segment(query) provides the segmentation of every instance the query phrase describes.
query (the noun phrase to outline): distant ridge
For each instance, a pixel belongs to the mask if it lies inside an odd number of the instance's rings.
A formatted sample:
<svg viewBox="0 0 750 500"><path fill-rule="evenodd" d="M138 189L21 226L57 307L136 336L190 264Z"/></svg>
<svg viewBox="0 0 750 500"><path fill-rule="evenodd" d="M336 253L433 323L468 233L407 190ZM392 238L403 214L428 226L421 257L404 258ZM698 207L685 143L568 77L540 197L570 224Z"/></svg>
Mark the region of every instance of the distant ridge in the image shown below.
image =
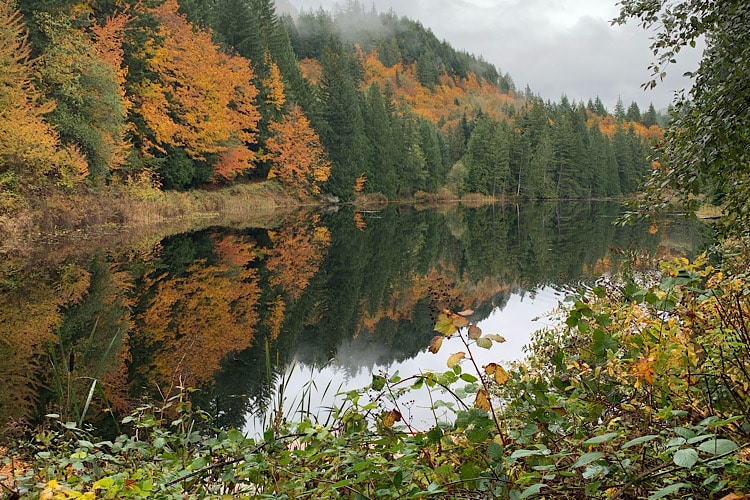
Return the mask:
<svg viewBox="0 0 750 500"><path fill-rule="evenodd" d="M299 10L288 0L275 0L276 11L279 16L286 14L289 14L292 18L296 19L299 14Z"/></svg>

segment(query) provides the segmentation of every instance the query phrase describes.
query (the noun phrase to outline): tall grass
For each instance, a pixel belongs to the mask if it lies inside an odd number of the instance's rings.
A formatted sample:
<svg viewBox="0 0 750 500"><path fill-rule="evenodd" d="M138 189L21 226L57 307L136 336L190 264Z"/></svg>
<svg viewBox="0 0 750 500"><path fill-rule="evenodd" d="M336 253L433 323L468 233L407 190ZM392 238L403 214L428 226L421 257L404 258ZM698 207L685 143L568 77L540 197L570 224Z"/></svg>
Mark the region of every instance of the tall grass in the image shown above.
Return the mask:
<svg viewBox="0 0 750 500"><path fill-rule="evenodd" d="M316 381L316 373L319 368L315 366L310 367L310 378L302 386L300 391L290 394L289 390L298 368L296 359L286 365L278 380L274 380L269 343L265 344L266 357L267 381L270 385L275 385L270 404L259 417L259 422L262 429L267 430L273 430L276 434L282 428L285 422L297 422L308 419L324 426L331 424L337 410L334 405L330 406L324 406L320 403L330 396L335 396L341 393L343 382L335 388L330 380L321 390ZM280 366L277 359L276 366Z"/></svg>
<svg viewBox="0 0 750 500"><path fill-rule="evenodd" d="M99 355L99 360L93 372L87 375L75 375L80 365L76 359L86 359L93 353L92 348L98 323L96 320L90 334L82 349L78 352L75 345L66 346L61 337L57 345L50 342L49 347L49 357L51 365L57 402L61 418L70 421L75 421L80 428L88 413L97 388L105 406L112 412L108 399L99 381L103 373L106 361L112 352L118 340L124 333L122 329L115 333L104 352ZM88 387L88 391L79 393L79 387L82 383L84 388Z"/></svg>

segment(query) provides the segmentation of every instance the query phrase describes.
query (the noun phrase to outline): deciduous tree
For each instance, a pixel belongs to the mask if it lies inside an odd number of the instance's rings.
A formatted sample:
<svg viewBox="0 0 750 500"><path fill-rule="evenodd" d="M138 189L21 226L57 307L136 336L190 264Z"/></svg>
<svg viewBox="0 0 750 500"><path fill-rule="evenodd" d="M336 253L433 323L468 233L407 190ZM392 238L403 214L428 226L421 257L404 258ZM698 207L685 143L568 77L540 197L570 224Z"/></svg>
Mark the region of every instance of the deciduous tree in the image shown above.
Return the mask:
<svg viewBox="0 0 750 500"><path fill-rule="evenodd" d="M26 34L20 14L16 11L12 0L1 0L0 5L0 210L13 208L19 190L23 186L38 187L48 175L61 184L72 185L81 180L87 173L86 161L73 149L61 149L56 131L45 121L44 116L54 109L54 102L42 103L38 89L33 84L33 76L36 69L34 62L29 60L30 48L26 40Z"/></svg>
<svg viewBox="0 0 750 500"><path fill-rule="evenodd" d="M191 159L205 161L218 157L216 176L228 179L253 166L254 156L249 147L256 142L257 126L260 116L255 105L257 90L252 83L253 73L247 59L222 53L211 39L210 33L193 27L178 11L177 0L167 0L163 5L155 9L154 13L161 23L159 33L163 40L162 44L153 39L150 45L152 53L147 65L157 77L140 85L136 99L137 109L152 132L153 140L149 153L165 153L168 147L183 148Z"/></svg>
<svg viewBox="0 0 750 500"><path fill-rule="evenodd" d="M746 42L750 16L750 4L743 0L678 0L667 2L657 2L646 0L620 0L621 13L615 22L624 23L631 19L637 19L643 28L655 32L651 47L657 59L651 65L652 79L643 86L652 88L663 78L669 65L675 60L682 49L695 47L701 37L706 44L700 63L694 74L694 84L687 94L678 95L674 117L661 152L663 167L655 170L649 186L647 208L656 209L668 206L675 193L679 193L682 204L693 208L694 193L706 192L727 203L725 221L732 232L747 234L750 227L750 212L746 209L750 192L750 116L747 99L750 76L750 51Z"/></svg>
<svg viewBox="0 0 750 500"><path fill-rule="evenodd" d="M266 143L269 157L273 162L268 177L277 179L293 194L301 199L307 199L320 193L320 187L330 176L330 164L317 134L312 128L309 121L299 106L293 105L279 122L272 122L269 128L272 135Z"/></svg>

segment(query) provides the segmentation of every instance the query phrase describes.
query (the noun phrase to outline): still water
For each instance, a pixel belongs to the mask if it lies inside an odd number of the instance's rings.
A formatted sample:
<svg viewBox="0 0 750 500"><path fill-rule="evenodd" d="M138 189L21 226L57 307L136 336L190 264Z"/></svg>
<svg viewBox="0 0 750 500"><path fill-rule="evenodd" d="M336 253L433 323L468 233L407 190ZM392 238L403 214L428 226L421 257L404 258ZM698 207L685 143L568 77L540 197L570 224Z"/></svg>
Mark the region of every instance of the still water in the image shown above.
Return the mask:
<svg viewBox="0 0 750 500"><path fill-rule="evenodd" d="M430 369L443 372L447 356L455 351L448 341L437 356L426 351L437 315L444 308L475 311L472 317L486 333L501 333L508 341L481 355L505 364L519 358L531 332L548 324L546 313L556 307L568 289L597 278L616 265L621 249L641 250L664 257L695 253L700 247L704 232L699 224L683 220L666 221L655 234L646 225L616 226L613 221L621 211L617 203L591 202L472 208L453 206L434 211L394 206L375 212L359 212L349 206L330 213L299 212L266 227L211 227L147 239L96 243L78 240L7 254L0 264L0 426L54 412L72 419L84 418L105 429L115 426L112 414L121 415L147 397L161 400L184 386L197 388L192 401L216 416L218 425L257 430L256 416L277 405L276 388L284 381L287 412L301 392L308 391L314 407L329 405L336 390L366 386L373 371L411 375ZM424 405L417 400L410 409L418 420ZM84 404L92 390L94 395L88 407Z"/></svg>

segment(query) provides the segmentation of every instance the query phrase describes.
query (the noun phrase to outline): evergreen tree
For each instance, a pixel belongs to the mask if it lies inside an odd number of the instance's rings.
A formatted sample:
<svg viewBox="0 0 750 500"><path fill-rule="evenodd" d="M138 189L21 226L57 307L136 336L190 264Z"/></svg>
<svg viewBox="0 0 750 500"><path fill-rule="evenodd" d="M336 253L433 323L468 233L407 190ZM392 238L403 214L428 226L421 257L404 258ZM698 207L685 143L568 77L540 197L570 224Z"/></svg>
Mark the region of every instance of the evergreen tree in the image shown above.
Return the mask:
<svg viewBox="0 0 750 500"><path fill-rule="evenodd" d="M443 183L446 173L444 170L438 137L439 132L436 130L435 125L426 120L421 120L419 128L420 139L419 143L425 158L425 166L427 174L425 189L432 192L436 191Z"/></svg>
<svg viewBox="0 0 750 500"><path fill-rule="evenodd" d="M494 196L498 196L507 193L510 188L511 175L510 168L508 131L506 124L501 124L489 118L483 118L478 120L467 145L467 152L464 160L468 169L467 176L467 190Z"/></svg>
<svg viewBox="0 0 750 500"><path fill-rule="evenodd" d="M653 103L651 103L646 113L643 115L642 120L643 126L650 127L658 124L658 119L656 111L654 107Z"/></svg>
<svg viewBox="0 0 750 500"><path fill-rule="evenodd" d="M626 115L624 105L621 98L618 95L618 99L615 106L615 110L614 117L619 121L624 120Z"/></svg>
<svg viewBox="0 0 750 500"><path fill-rule="evenodd" d="M628 108L625 117L626 120L634 122L641 122L641 114L639 106L633 101Z"/></svg>
<svg viewBox="0 0 750 500"><path fill-rule="evenodd" d="M329 153L332 164L331 174L327 188L330 193L346 200L353 198L355 181L360 174L372 169L366 162L372 157L364 130L364 124L360 107L360 95L357 89L359 81L352 72L352 67L357 63L353 53L332 39L322 63L323 71L320 84L320 113L317 129L324 145Z"/></svg>
<svg viewBox="0 0 750 500"><path fill-rule="evenodd" d="M594 103L593 109L594 113L600 116L605 116L609 113L608 112L606 108L599 97L600 96L596 96Z"/></svg>
<svg viewBox="0 0 750 500"><path fill-rule="evenodd" d="M369 87L365 117L365 127L372 154L371 168L367 173L367 182L365 186L367 191L380 192L391 198L396 195L396 163L396 154L398 149L395 145L396 137L394 133L392 121L394 117L387 109L380 87L376 82Z"/></svg>

